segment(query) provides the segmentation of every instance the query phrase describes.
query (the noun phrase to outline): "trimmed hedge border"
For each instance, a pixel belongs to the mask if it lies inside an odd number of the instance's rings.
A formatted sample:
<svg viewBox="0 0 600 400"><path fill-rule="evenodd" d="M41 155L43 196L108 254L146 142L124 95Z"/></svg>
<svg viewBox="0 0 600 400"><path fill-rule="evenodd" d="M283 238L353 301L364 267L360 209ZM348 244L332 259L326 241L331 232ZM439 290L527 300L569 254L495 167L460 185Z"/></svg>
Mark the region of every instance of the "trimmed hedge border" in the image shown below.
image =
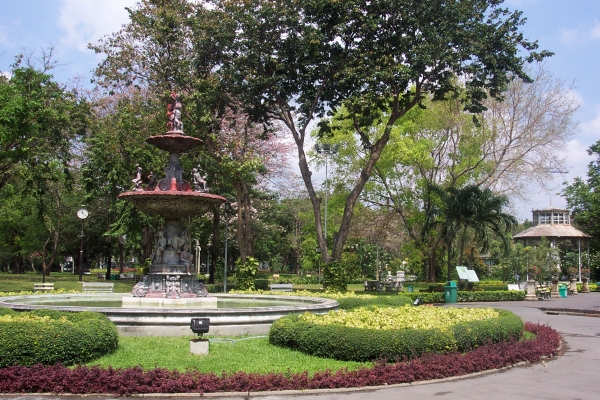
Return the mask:
<svg viewBox="0 0 600 400"><path fill-rule="evenodd" d="M118 345L118 332L114 324L105 315L94 312L65 312L45 309L27 312L18 312L11 309L0 307L0 316L6 315L17 316L28 314L39 317L48 316L52 321L22 321L0 322L0 368L15 365L29 366L37 364L50 365L60 363L67 366L87 362L114 351ZM64 317L66 321L60 321Z"/></svg>
<svg viewBox="0 0 600 400"><path fill-rule="evenodd" d="M458 302L484 302L507 301L523 301L526 295L526 291L514 290L509 291L507 290L500 291L457 291ZM403 293L404 296L410 297L413 302L416 298L420 298L425 303L444 303L444 293L432 292L434 293L423 292L412 293Z"/></svg>
<svg viewBox="0 0 600 400"><path fill-rule="evenodd" d="M399 307L410 304L414 301L409 297L402 295L397 295L391 296L378 296L371 298L361 298L361 296L343 298L338 298L334 299L340 304L340 308L349 311L360 307L373 306L373 305L381 307Z"/></svg>
<svg viewBox="0 0 600 400"><path fill-rule="evenodd" d="M0 369L0 393L55 393L128 395L146 393L188 393L247 392L366 387L406 383L464 375L513 365L520 362L536 362L543 358L555 355L560 346L560 334L548 326L526 323L525 329L537 335L534 340L515 342L505 342L482 346L468 353L433 354L406 362L392 364L378 363L372 367L351 371L345 370L320 372L310 376L306 372L290 374L285 372L265 374L241 373L203 373L191 371L181 372L156 369L145 371L141 368L118 369L80 366L70 369L61 365L24 367L9 367Z"/></svg>
<svg viewBox="0 0 600 400"><path fill-rule="evenodd" d="M335 325L321 325L303 321L295 314L280 318L272 324L269 336L269 342L274 345L285 347L319 357L326 357L340 360L364 362L385 359L393 361L417 358L429 353L448 353L454 351L464 352L485 344L516 340L522 337L523 323L519 317L508 311L498 309L499 317L486 320L460 323L445 329L409 329L389 330L367 329Z"/></svg>

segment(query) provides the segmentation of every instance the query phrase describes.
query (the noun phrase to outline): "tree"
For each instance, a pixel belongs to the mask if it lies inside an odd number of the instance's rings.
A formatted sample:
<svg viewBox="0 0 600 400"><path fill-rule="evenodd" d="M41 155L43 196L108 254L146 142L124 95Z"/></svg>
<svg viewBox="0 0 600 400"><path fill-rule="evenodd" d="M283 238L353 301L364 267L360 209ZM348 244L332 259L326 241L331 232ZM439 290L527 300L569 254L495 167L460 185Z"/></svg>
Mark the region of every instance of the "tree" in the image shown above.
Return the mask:
<svg viewBox="0 0 600 400"><path fill-rule="evenodd" d="M237 23L235 42L231 51L235 56L221 71L231 83L231 91L255 120L266 123L275 120L285 125L296 143L301 174L314 210L318 241L325 263L330 259L321 225L320 201L314 189L304 148L308 124L328 111L334 112L343 104L348 111L348 116L368 155L352 189L347 196L339 231L334 239L331 259L339 260L348 235L354 208L382 153L388 143L395 122L417 105L423 105L429 95L438 100L457 90L459 76L465 86L465 108L477 113L485 109L483 102L489 96L500 97L513 75L527 82L531 81L523 69L525 62L542 59L550 54L546 51L536 52L537 43L525 40L518 27L524 23L520 12L513 12L500 8L500 1L476 0L453 2L426 0L418 2L346 0L334 2L285 0L277 2L253 0L249 1L216 1L216 6ZM383 131L375 136L367 129L380 120ZM326 120L320 126L322 135L327 135L331 130Z"/></svg>
<svg viewBox="0 0 600 400"><path fill-rule="evenodd" d="M85 133L88 109L86 102L77 97L77 93L66 89L52 80L52 76L30 67L19 67L20 57L10 73L10 79L0 75L0 189L14 177L17 165L24 165L28 172L29 183L35 184L43 180L43 175L52 170L51 163L60 162L66 169L72 156L71 149L72 140Z"/></svg>
<svg viewBox="0 0 600 400"><path fill-rule="evenodd" d="M21 67L23 56L18 56L9 77L0 76L0 191L7 188L3 193L2 207L24 207L20 213L37 232L24 225L25 220L16 221L11 239L13 256L37 253L42 256L42 268L45 274L54 261L61 246L61 230L65 217L69 212L69 200L74 199L70 189L73 182L71 166L74 155L72 149L74 144L87 130L89 105L73 90L69 90L57 83L49 73L53 64L46 56L40 71L32 65ZM5 215L15 215L8 210Z"/></svg>
<svg viewBox="0 0 600 400"><path fill-rule="evenodd" d="M468 185L458 189L451 187L443 191L437 186L434 191L440 196L442 205L439 214L442 227L441 232L446 244L447 256L447 279L451 280L451 271L453 248L454 241L462 230L459 264L462 264L462 255L467 228L472 228L477 238L481 243L483 251L486 251L490 243L490 232L499 236L503 241L505 249L509 248L510 239L507 235L517 223L516 219L510 215L502 212L502 208L507 204L508 200L505 196L494 195L489 189L481 190L477 185Z"/></svg>
<svg viewBox="0 0 600 400"><path fill-rule="evenodd" d="M196 167L199 158L213 191L227 197L235 197L238 215L236 231L241 259L253 254L254 233L251 213L252 207L253 187L259 183L261 174L276 173L279 166L283 165L284 146L274 132L265 133L242 112L238 112L239 106L223 85L223 80L218 73L222 65L230 56L225 50L233 31L231 19L215 9L211 9L201 3L187 0L145 0L129 10L130 22L120 31L103 39L91 48L107 56L96 70L97 82L111 92L121 92L132 86L141 88L151 94L148 101L155 104L164 101L171 91L178 91L183 107L185 133L202 139L204 143L203 149L190 152L188 159L195 159L196 164L182 159L182 167ZM213 249L217 249L218 235L213 235Z"/></svg>
<svg viewBox="0 0 600 400"><path fill-rule="evenodd" d="M363 201L378 207L391 208L402 217L407 233L414 243L414 249L422 254L427 280L434 280L436 272L434 262L435 250L441 239L435 234L431 211L436 201L430 190L431 186L458 187L470 182L484 189L490 188L495 192L517 197L524 192L523 185L534 180L541 184L545 182L552 170L563 167L557 149L565 144L576 129L572 118L577 106L568 94L570 87L552 76L542 64L527 69L534 81L528 84L519 79L512 80L503 94L503 103L490 98L484 102L487 108L474 124L473 115L464 111L460 95L437 102L426 102L427 110L413 109L397 122L392 132L389 144L376 165L371 182L362 195ZM336 164L337 180L345 179L347 186L354 184L352 180L364 164L369 152L362 147L358 135L351 135L353 127L347 120L347 113L341 109L332 120L331 124L337 134L330 140L340 145L341 151L331 160ZM375 125L370 129L381 134L383 126Z"/></svg>
<svg viewBox="0 0 600 400"><path fill-rule="evenodd" d="M567 206L572 210L575 224L577 227L592 236L590 247L592 253L600 251L600 144L600 140L588 148L587 152L591 156L595 156L596 159L588 164L587 178L578 177L571 183L566 185L562 193L567 202Z"/></svg>

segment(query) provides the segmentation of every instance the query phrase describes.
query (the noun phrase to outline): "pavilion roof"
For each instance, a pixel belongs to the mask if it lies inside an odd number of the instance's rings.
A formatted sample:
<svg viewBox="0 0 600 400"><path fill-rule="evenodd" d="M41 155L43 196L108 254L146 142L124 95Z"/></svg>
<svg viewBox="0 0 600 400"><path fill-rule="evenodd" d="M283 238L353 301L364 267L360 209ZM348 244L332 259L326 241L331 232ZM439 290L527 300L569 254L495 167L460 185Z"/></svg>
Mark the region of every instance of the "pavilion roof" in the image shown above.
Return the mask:
<svg viewBox="0 0 600 400"><path fill-rule="evenodd" d="M527 229L513 237L513 239L529 239L545 237L548 238L562 238L566 239L573 238L591 238L591 236L570 225L562 224L546 224L544 225L538 225Z"/></svg>

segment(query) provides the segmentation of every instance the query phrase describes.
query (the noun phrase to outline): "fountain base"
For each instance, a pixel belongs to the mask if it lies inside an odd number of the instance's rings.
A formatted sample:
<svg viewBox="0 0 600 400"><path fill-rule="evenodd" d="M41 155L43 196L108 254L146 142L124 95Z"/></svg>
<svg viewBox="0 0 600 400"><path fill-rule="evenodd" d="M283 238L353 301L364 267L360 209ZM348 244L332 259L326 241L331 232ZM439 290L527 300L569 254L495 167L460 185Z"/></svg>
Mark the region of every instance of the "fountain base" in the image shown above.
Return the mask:
<svg viewBox="0 0 600 400"><path fill-rule="evenodd" d="M147 297L122 297L122 308L175 308L179 307L184 308L191 305L195 307L210 308L217 308L217 297L188 297L171 299L169 298Z"/></svg>

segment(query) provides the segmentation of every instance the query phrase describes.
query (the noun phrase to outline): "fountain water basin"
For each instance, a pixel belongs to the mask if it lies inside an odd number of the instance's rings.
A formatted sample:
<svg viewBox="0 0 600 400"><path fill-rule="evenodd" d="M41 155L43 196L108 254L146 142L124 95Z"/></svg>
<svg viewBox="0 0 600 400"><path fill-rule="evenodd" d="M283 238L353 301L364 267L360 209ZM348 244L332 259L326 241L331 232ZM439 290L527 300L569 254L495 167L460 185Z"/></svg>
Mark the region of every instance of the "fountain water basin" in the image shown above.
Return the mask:
<svg viewBox="0 0 600 400"><path fill-rule="evenodd" d="M268 334L271 324L277 319L290 314L309 312L321 314L339 308L339 303L332 299L292 296L227 294L218 294L205 298L216 299L217 306L200 303L175 304L169 302L158 304L159 299L155 298L156 304L147 303L136 305L121 302L130 295L124 293L96 294L43 294L0 297L0 306L22 311L41 309L51 309L76 312L91 311L102 313L115 323L120 334L126 336L187 336L192 335L190 327L191 318L206 317L210 318L210 335L225 336Z"/></svg>

